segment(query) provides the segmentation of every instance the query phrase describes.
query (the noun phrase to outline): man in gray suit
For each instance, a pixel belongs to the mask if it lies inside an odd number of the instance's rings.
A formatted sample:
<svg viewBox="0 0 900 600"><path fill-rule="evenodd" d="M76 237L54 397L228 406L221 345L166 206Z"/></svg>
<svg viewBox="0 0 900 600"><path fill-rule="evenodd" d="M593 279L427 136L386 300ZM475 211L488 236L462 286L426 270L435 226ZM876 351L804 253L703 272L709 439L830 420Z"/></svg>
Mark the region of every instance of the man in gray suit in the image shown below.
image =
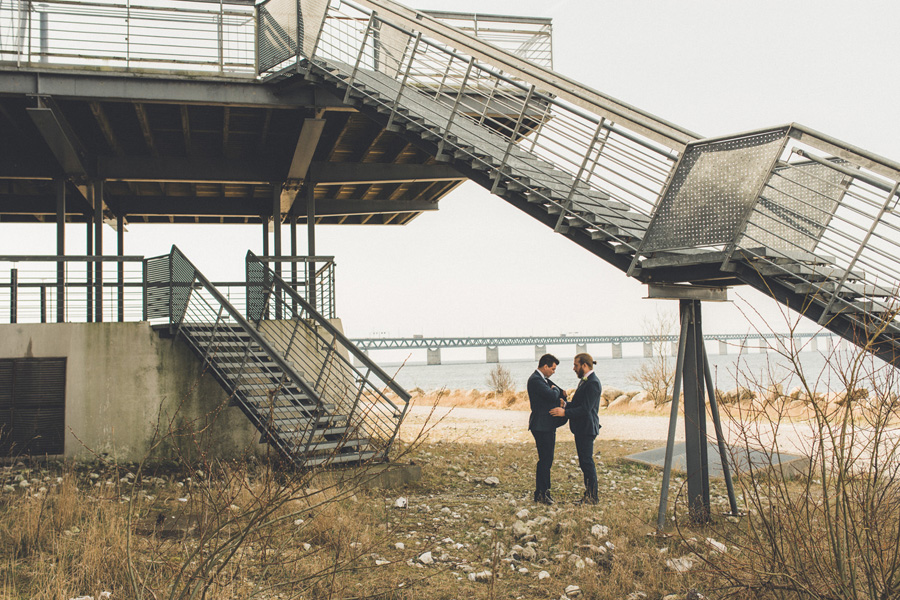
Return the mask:
<svg viewBox="0 0 900 600"><path fill-rule="evenodd" d="M580 468L583 474L585 489L581 504L598 504L598 485L595 464L593 458L593 445L600 428L598 415L602 386L593 369L595 362L591 355L585 353L577 354L574 360L573 370L579 378L579 384L570 401L562 407L556 407L550 411L551 416L568 417L570 429L574 436Z"/></svg>
<svg viewBox="0 0 900 600"><path fill-rule="evenodd" d="M554 456L555 444L555 430L566 420L553 417L550 413L553 408L559 408L565 404L566 393L548 378L555 373L559 360L552 355L546 354L539 359L538 367L527 382L527 389L531 410L529 421L529 429L534 437L538 453L538 462L536 468L536 479L534 501L540 503L549 505L555 503L550 494L550 472Z"/></svg>

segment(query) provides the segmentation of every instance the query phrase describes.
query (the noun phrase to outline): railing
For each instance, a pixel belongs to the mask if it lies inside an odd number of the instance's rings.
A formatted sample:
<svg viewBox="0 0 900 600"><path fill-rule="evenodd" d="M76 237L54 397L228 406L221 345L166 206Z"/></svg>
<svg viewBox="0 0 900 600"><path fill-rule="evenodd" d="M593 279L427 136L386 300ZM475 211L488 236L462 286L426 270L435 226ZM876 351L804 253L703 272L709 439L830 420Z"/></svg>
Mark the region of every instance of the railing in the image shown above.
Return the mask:
<svg viewBox="0 0 900 600"><path fill-rule="evenodd" d="M662 199L639 252L699 249L722 252L724 266L736 258L749 258L764 275L791 279L796 290L801 290L825 305L820 321L824 325L838 313L852 313L876 322L886 315L891 320L898 308L897 301L900 284L900 192L900 164L796 124L697 142L687 147L671 185ZM717 206L715 211L700 207Z"/></svg>
<svg viewBox="0 0 900 600"><path fill-rule="evenodd" d="M241 314L222 294L174 245L170 254L148 259L148 272L151 278L149 316L150 320L169 324L175 334L183 330L184 337L204 359L217 378L236 400L245 404L245 412L286 457L295 457L298 450L309 444L316 429L315 421L306 429L307 439L298 443L289 443L270 428L264 411L246 401L251 397L264 398L273 403L281 392L289 388L300 389L313 407L296 407L292 416L298 419L320 418L326 412L320 397L296 371L290 361L272 347L263 334ZM261 352L253 352L253 347L259 348Z"/></svg>
<svg viewBox="0 0 900 600"><path fill-rule="evenodd" d="M143 256L0 256L0 322L55 322L138 321L144 318L144 285Z"/></svg>
<svg viewBox="0 0 900 600"><path fill-rule="evenodd" d="M444 152L466 152L449 133L464 120L501 134L508 142L494 173L494 188L509 186L524 190L530 200L554 207L559 216L558 228L578 219L591 232L594 223L584 215L597 209L593 198L606 194L620 209L615 216L632 229L642 230L671 173L679 151L693 135L572 83L487 43L456 34L454 30L420 12L404 17L398 6L386 1L335 2L330 6L313 57L346 74L352 86L358 73L367 71L385 74L400 84L396 98L380 99L358 85L353 91L373 98L395 112L409 100L424 94L451 110L447 122L431 124L444 132L438 148ZM540 159L519 170L509 168L514 145ZM615 243L630 243L614 233L608 237ZM518 66L503 73L502 65Z"/></svg>
<svg viewBox="0 0 900 600"><path fill-rule="evenodd" d="M333 256L303 256L289 257L262 256L251 259L267 264L280 276L285 272L284 279L289 283L290 287L314 307L317 312L327 319L333 319L337 317L335 302L335 264ZM278 310L279 303L273 303L273 311ZM288 299L283 297L281 304ZM282 318L279 314L274 318Z"/></svg>
<svg viewBox="0 0 900 600"><path fill-rule="evenodd" d="M410 395L326 319L319 315L313 307L287 283L251 252L248 252L248 319L259 327L272 347L295 364L297 370L309 376L316 394L326 403L336 405L338 414L349 415L351 423L367 436L377 446L386 450L392 443L408 406ZM264 321L262 316L268 311L284 315L280 320ZM354 367L353 358L362 366Z"/></svg>
<svg viewBox="0 0 900 600"><path fill-rule="evenodd" d="M256 76L256 14L254 4L237 0L202 1L196 0L174 0L165 3L135 2L128 0L49 0L44 2L14 1L0 3L0 62L13 62L18 65L102 67L116 69L156 69Z"/></svg>

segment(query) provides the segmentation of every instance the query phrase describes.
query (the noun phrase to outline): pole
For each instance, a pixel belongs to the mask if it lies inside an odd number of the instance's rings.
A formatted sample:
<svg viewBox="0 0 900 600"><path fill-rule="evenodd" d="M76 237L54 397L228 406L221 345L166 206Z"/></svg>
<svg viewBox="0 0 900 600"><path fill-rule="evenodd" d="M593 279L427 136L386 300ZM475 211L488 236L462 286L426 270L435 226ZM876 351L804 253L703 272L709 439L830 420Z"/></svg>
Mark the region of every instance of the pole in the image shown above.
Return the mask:
<svg viewBox="0 0 900 600"><path fill-rule="evenodd" d="M57 234L57 257L65 257L65 234L66 200L66 181L62 178L55 178L54 183L57 203L56 208ZM56 316L56 320L59 324L65 321L65 263L60 260L57 264Z"/></svg>
<svg viewBox="0 0 900 600"><path fill-rule="evenodd" d="M315 239L315 208L314 185L308 180L306 186L307 227L308 241L308 255L313 258L316 254ZM316 309L316 262L310 261L307 266L308 303Z"/></svg>

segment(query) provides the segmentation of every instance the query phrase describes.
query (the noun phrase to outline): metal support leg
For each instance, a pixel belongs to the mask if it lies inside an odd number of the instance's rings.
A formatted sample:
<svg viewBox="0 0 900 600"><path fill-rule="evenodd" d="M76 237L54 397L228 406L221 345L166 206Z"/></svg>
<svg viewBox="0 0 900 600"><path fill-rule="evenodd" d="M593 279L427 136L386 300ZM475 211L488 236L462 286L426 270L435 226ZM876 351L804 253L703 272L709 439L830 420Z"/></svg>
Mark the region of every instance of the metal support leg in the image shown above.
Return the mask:
<svg viewBox="0 0 900 600"><path fill-rule="evenodd" d="M273 185L273 212L272 216L273 222L273 230L274 254L276 261L273 266L274 271L280 278L282 274L281 267L281 262L277 262L282 254L281 223L280 200L282 184L278 183ZM282 317L282 305L277 293L274 295L275 313L275 319L279 321Z"/></svg>
<svg viewBox="0 0 900 600"><path fill-rule="evenodd" d="M681 332L677 354L675 376L673 384L673 395L672 399L665 457L663 471L662 485L658 510L657 529L661 532L664 528L673 458L678 409L682 380L682 372L685 354L685 345L687 337L688 320L684 313L684 307L682 307L681 322Z"/></svg>
<svg viewBox="0 0 900 600"><path fill-rule="evenodd" d="M291 254L292 260L291 264L291 288L295 291L297 291L298 275L296 258L298 254L297 243L297 216L294 212L292 207L290 218ZM297 304L296 300L292 300L293 315L297 315Z"/></svg>
<svg viewBox="0 0 900 600"><path fill-rule="evenodd" d="M308 182L306 190L307 223L308 245L308 254L311 258L316 255L315 238L315 220L316 216L315 209L314 186ZM307 266L307 285L308 301L313 308L316 308L316 262L309 262Z"/></svg>
<svg viewBox="0 0 900 600"><path fill-rule="evenodd" d="M737 516L739 513L736 500L733 482L731 477L730 468L728 461L728 454L718 408L718 404L712 379L708 358L705 347L703 349L703 357L704 373L713 421L722 467L723 476L725 480L730 506L732 516Z"/></svg>
<svg viewBox="0 0 900 600"><path fill-rule="evenodd" d="M94 227L95 237L94 242L95 246L94 255L99 258L103 256L103 246L102 242L103 224L103 192L104 182L102 180L95 182L92 186L93 191L94 213ZM98 323L103 321L103 262L98 260L94 263L95 271L95 319Z"/></svg>
<svg viewBox="0 0 900 600"><path fill-rule="evenodd" d="M65 191L66 193L65 180L57 177L54 181L57 202L56 207L57 239L57 256L62 258L65 254L65 222L66 202ZM59 324L65 321L65 262L59 261L57 265L56 308L56 320Z"/></svg>
<svg viewBox="0 0 900 600"><path fill-rule="evenodd" d="M124 322L125 318L124 311L124 297L125 293L124 278L124 263L120 260L117 264L117 318L118 322ZM120 215L116 215L117 231L117 256L121 259L124 255L124 218Z"/></svg>
<svg viewBox="0 0 900 600"><path fill-rule="evenodd" d="M87 322L93 322L94 315L93 308L94 289L93 284L94 267L93 263L88 262L85 266L86 276L86 318ZM86 216L86 256L92 256L94 252L93 233L93 214L89 212Z"/></svg>
<svg viewBox="0 0 900 600"><path fill-rule="evenodd" d="M685 426L685 441L688 499L688 508L691 520L695 523L702 523L709 520L709 481L708 476L705 398L702 368L702 333L700 311L700 300L681 300L682 305L686 307L682 314L686 314L689 318L683 370Z"/></svg>

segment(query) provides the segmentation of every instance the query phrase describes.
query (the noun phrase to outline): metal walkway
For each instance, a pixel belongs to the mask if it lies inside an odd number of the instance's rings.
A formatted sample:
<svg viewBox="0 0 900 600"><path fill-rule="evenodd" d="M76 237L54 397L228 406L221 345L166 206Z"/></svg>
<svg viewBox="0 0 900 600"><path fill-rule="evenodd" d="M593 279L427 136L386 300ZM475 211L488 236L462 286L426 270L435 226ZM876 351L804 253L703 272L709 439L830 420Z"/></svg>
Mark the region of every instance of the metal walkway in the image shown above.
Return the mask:
<svg viewBox="0 0 900 600"><path fill-rule="evenodd" d="M284 459L300 468L386 460L407 407L409 395L252 253L248 253L248 293L246 318L201 274L175 246L169 254L148 260L148 317L153 321L162 320L163 329L185 340L224 389L262 434L261 442L268 442ZM351 353L362 367L352 365ZM282 318L267 319L273 312ZM387 397L387 389L394 392L394 398Z"/></svg>
<svg viewBox="0 0 900 600"><path fill-rule="evenodd" d="M900 165L796 124L713 139L704 139L420 13L387 0L358 0L335 3L316 13L317 2L299 3L316 38L305 37L299 53L262 75L272 81L301 76L324 87L390 131L397 132L478 183L642 282L717 287L748 284L896 365L900 341L894 308L900 277L900 214L897 210Z"/></svg>

